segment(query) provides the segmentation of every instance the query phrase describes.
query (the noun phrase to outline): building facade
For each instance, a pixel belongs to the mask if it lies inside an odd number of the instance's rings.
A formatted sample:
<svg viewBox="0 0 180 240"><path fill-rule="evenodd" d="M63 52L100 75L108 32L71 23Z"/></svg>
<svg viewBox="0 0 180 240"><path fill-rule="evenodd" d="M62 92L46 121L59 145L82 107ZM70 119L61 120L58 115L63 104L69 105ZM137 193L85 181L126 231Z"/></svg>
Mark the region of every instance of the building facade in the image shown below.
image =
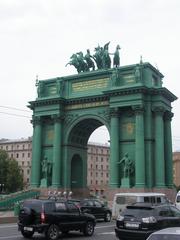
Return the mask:
<svg viewBox="0 0 180 240"><path fill-rule="evenodd" d="M177 186L175 187L179 187L180 185L180 152L178 151L176 152L174 152L173 155L173 176L174 184Z"/></svg>
<svg viewBox="0 0 180 240"><path fill-rule="evenodd" d="M92 195L103 195L108 186L109 180L109 153L110 149L108 144L88 143L88 150L87 173L88 171L87 178L87 185L90 190ZM26 139L15 139L17 140L1 139L0 142L0 149L7 152L9 157L15 159L20 167L23 175L24 185L29 187L31 171L32 149L32 138L30 137Z"/></svg>
<svg viewBox="0 0 180 240"><path fill-rule="evenodd" d="M1 139L0 142L0 148L1 150L5 150L8 154L9 158L15 159L18 163L18 164L21 169L23 176L23 178L24 186L27 187L29 186L31 169L32 151L32 138L30 137L26 139L15 139L17 140Z"/></svg>

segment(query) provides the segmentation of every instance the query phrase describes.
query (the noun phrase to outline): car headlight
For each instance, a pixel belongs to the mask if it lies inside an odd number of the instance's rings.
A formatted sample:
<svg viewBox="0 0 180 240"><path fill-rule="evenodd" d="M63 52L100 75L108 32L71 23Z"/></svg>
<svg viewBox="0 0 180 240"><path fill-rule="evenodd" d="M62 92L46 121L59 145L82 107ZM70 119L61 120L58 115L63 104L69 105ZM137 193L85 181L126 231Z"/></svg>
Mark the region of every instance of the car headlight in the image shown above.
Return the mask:
<svg viewBox="0 0 180 240"><path fill-rule="evenodd" d="M124 220L124 216L120 215L117 217L118 222L119 221L123 221Z"/></svg>
<svg viewBox="0 0 180 240"><path fill-rule="evenodd" d="M155 217L151 216L150 217L142 218L142 222L147 223L156 223L157 221Z"/></svg>

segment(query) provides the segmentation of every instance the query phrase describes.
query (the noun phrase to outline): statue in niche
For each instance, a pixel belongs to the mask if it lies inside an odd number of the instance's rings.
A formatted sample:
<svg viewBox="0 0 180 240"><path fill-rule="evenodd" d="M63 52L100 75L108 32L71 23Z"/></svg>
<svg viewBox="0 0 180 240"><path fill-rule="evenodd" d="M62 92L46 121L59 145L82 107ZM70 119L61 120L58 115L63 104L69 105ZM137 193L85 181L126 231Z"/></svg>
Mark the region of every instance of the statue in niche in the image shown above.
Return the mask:
<svg viewBox="0 0 180 240"><path fill-rule="evenodd" d="M36 79L36 84L35 84L37 88L37 93L38 97L42 97L44 88L43 83L42 81L38 81L38 79Z"/></svg>
<svg viewBox="0 0 180 240"><path fill-rule="evenodd" d="M118 164L122 164L123 166L123 178L127 178L129 177L132 172L133 174L134 168L134 164L132 160L128 157L128 153L125 153L124 157L118 162Z"/></svg>
<svg viewBox="0 0 180 240"><path fill-rule="evenodd" d="M116 50L114 54L113 61L113 67L117 67L116 68L120 66L120 57L119 50L121 49L119 45L117 45Z"/></svg>
<svg viewBox="0 0 180 240"><path fill-rule="evenodd" d="M112 72L111 79L111 86L118 86L119 75L117 69L116 69Z"/></svg>
<svg viewBox="0 0 180 240"><path fill-rule="evenodd" d="M42 161L41 166L42 164L42 177L44 180L45 178L47 182L48 179L48 177L51 173L52 169L52 163L48 160L46 156L45 156L43 160Z"/></svg>
<svg viewBox="0 0 180 240"><path fill-rule="evenodd" d="M135 74L134 72L135 76L135 80L136 82L140 82L140 78L141 76L139 64L137 64L135 68Z"/></svg>
<svg viewBox="0 0 180 240"><path fill-rule="evenodd" d="M64 89L65 85L64 80L57 80L56 83L57 94L58 94L62 96L64 92Z"/></svg>

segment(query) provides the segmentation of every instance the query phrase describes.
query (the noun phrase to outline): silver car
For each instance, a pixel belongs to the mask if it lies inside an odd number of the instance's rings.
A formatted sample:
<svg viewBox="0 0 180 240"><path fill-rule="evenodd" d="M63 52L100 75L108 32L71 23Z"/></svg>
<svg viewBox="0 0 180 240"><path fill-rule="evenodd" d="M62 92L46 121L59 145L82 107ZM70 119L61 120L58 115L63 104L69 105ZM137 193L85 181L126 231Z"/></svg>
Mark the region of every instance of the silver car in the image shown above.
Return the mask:
<svg viewBox="0 0 180 240"><path fill-rule="evenodd" d="M170 228L166 228L155 232L150 235L147 239L148 240L180 240L180 227L172 227Z"/></svg>

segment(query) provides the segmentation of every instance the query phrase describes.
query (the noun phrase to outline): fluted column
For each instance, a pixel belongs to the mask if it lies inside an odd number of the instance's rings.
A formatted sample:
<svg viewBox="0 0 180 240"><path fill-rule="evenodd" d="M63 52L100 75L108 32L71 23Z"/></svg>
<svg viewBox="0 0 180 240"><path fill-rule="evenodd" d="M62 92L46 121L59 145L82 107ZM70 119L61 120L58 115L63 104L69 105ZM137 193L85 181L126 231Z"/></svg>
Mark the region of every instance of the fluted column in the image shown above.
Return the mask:
<svg viewBox="0 0 180 240"><path fill-rule="evenodd" d="M118 163L119 159L119 118L118 109L116 108L111 110L111 122L110 129L111 127L110 134L110 157L111 155L110 162L110 183L109 183L111 187L118 187L119 185L119 171L117 163Z"/></svg>
<svg viewBox="0 0 180 240"><path fill-rule="evenodd" d="M155 109L154 107L155 117L155 183L156 187L164 187L165 185L165 170L164 151L164 121L163 123L164 108L162 107L156 107Z"/></svg>
<svg viewBox="0 0 180 240"><path fill-rule="evenodd" d="M165 154L165 182L168 187L172 187L173 183L173 168L172 151L172 141L171 126L171 122L173 115L173 113L171 112L166 112L164 118L164 136Z"/></svg>
<svg viewBox="0 0 180 240"><path fill-rule="evenodd" d="M32 150L32 155L31 172L31 186L36 187L38 187L40 184L41 165L41 154L42 134L42 128L41 121L40 117L34 117L32 121L33 127L33 133Z"/></svg>
<svg viewBox="0 0 180 240"><path fill-rule="evenodd" d="M145 185L145 157L144 138L144 111L142 106L134 106L133 109L135 111L136 121L136 134L135 139L136 137L135 144L135 186L138 187L144 187Z"/></svg>
<svg viewBox="0 0 180 240"><path fill-rule="evenodd" d="M62 159L62 130L61 117L57 115L53 115L52 117L54 121L54 134L53 151L53 163L52 180L52 186L55 187L60 187L61 185L61 177Z"/></svg>

